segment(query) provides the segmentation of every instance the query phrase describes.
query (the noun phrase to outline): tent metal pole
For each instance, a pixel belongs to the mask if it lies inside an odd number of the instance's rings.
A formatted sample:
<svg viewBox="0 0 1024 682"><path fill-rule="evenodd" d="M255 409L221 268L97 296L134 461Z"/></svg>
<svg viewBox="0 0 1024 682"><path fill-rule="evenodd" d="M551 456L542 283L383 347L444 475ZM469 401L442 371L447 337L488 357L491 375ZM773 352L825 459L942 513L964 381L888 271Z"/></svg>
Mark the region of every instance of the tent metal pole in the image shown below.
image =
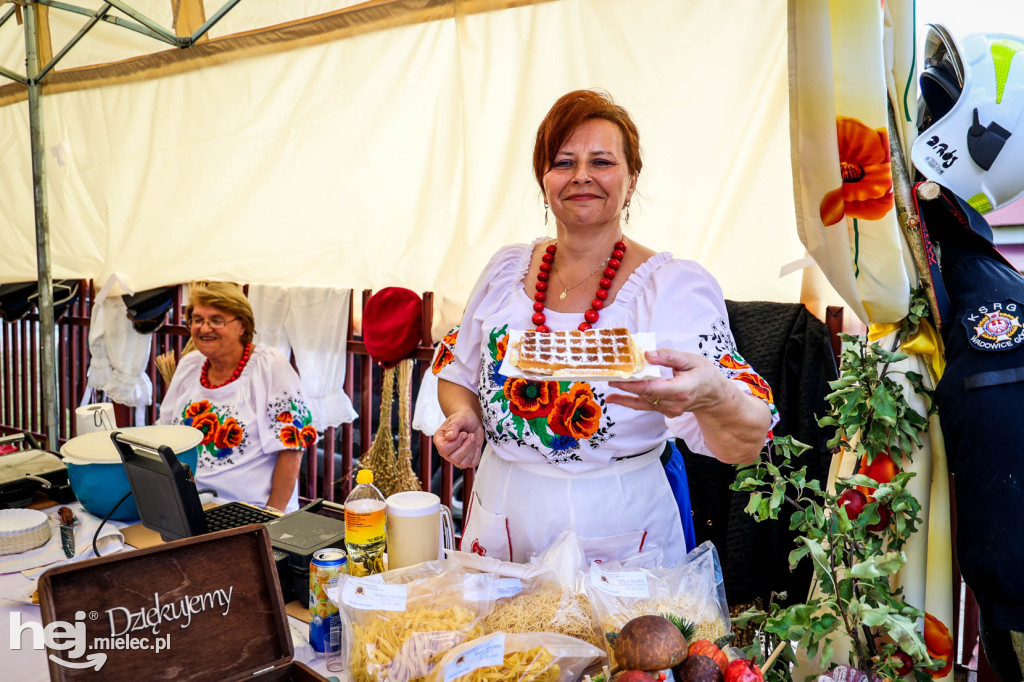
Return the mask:
<svg viewBox="0 0 1024 682"><path fill-rule="evenodd" d="M206 33L229 11L241 0L229 0L218 10L202 25L190 37L190 41L193 43Z"/></svg>
<svg viewBox="0 0 1024 682"><path fill-rule="evenodd" d="M112 5L108 2L103 10L89 9L53 0L39 0L38 3L53 8L89 17L93 17L101 14L100 19L105 22L137 32L173 46L180 46L178 41L165 32L157 32L131 21L118 17L109 15L107 11Z"/></svg>
<svg viewBox="0 0 1024 682"><path fill-rule="evenodd" d="M16 6L11 5L13 6L8 10L4 14L0 19L0 27L12 16L16 13Z"/></svg>
<svg viewBox="0 0 1024 682"><path fill-rule="evenodd" d="M48 448L54 450L58 448L56 352L56 343L53 302L53 287L49 243L49 227L45 170L44 137L41 102L41 86L37 76L40 68L37 37L37 3L27 1L24 6L24 22L28 84L28 96L35 221L37 266L39 295L38 305L41 347L41 371L43 414Z"/></svg>
<svg viewBox="0 0 1024 682"><path fill-rule="evenodd" d="M57 54L51 60L36 76L36 80L41 81L72 48L104 17L111 7L111 4L106 4L96 12L96 13Z"/></svg>
<svg viewBox="0 0 1024 682"><path fill-rule="evenodd" d="M0 75L4 76L8 78L24 85L27 85L27 79L20 75L3 67L0 67Z"/></svg>
<svg viewBox="0 0 1024 682"><path fill-rule="evenodd" d="M182 39L169 32L158 24L133 8L118 0L104 0L129 17L133 19L152 31L162 36L174 44L182 46Z"/></svg>

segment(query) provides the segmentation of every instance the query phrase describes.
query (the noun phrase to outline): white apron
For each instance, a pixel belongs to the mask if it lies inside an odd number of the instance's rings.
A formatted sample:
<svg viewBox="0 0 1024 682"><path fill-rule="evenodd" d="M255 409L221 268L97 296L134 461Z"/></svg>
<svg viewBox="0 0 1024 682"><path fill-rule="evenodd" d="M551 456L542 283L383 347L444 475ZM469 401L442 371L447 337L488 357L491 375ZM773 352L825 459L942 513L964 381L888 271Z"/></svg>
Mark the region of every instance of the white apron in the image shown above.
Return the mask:
<svg viewBox="0 0 1024 682"><path fill-rule="evenodd" d="M660 549L663 554L662 565L671 566L687 554L678 508L660 460L663 444L642 455L612 462L605 468L581 474L568 473L555 465L544 463L515 463L502 459L487 444L477 471L460 549L507 561L527 562L531 555L542 553L565 530L571 530L579 537L588 561L621 560L640 552Z"/></svg>

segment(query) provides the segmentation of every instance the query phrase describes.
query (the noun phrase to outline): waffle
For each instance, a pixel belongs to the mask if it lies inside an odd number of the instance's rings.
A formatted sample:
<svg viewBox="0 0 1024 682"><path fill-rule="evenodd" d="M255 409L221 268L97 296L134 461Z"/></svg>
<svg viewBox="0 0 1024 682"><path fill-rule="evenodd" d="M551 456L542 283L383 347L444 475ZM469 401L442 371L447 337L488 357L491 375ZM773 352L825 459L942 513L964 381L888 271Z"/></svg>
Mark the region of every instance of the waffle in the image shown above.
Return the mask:
<svg viewBox="0 0 1024 682"><path fill-rule="evenodd" d="M628 330L624 328L603 329L575 330L544 332L529 330L523 332L510 359L514 365L524 372L554 376L627 376L643 368L644 359Z"/></svg>

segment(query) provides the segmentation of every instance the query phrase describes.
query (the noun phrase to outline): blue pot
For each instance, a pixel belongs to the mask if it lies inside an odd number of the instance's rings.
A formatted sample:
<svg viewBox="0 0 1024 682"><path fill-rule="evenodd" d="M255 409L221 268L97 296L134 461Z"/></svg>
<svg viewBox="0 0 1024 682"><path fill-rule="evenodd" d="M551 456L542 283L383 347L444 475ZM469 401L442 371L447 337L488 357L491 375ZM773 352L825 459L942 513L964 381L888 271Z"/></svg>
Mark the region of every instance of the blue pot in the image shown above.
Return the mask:
<svg viewBox="0 0 1024 682"><path fill-rule="evenodd" d="M62 447L61 452L65 459L70 485L76 496L86 510L101 519L109 513L123 496L130 492L130 487L124 467L107 431L99 431L79 436L70 440ZM117 429L145 442L168 445L174 451L181 462L188 465L194 473L197 469L198 455L197 446L203 436L199 430L185 426L148 426L131 428ZM138 510L133 497L124 500L109 518L122 521L139 521Z"/></svg>

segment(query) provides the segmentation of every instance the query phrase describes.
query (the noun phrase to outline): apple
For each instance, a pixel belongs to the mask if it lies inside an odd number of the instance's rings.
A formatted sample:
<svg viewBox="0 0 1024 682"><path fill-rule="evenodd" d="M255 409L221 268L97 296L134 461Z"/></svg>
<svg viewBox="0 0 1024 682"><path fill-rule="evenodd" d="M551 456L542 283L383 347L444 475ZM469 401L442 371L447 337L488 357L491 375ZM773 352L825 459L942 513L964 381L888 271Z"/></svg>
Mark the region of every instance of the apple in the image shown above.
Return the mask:
<svg viewBox="0 0 1024 682"><path fill-rule="evenodd" d="M899 661L900 665L895 671L895 675L902 678L908 674L913 670L913 659L906 653L902 651L895 651L891 657Z"/></svg>
<svg viewBox="0 0 1024 682"><path fill-rule="evenodd" d="M737 658L729 663L724 674L724 682L764 682L763 673L755 663L753 658L749 659Z"/></svg>
<svg viewBox="0 0 1024 682"><path fill-rule="evenodd" d="M837 503L840 508L845 508L848 517L851 521L857 518L861 513L868 502L867 497L863 492L854 488L851 488L844 491L838 498Z"/></svg>
<svg viewBox="0 0 1024 682"><path fill-rule="evenodd" d="M880 518L878 522L866 526L866 530L873 532L880 532L888 527L890 519L890 513L887 507L883 506L879 506L877 510Z"/></svg>

